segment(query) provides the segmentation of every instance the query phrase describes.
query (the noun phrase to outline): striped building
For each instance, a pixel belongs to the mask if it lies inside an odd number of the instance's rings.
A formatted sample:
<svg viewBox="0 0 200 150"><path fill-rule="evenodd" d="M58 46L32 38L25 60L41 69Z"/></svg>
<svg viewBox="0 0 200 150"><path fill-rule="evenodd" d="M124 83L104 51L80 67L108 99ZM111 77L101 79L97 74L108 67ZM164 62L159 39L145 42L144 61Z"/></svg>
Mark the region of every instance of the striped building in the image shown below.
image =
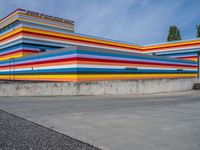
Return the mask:
<svg viewBox="0 0 200 150"><path fill-rule="evenodd" d="M176 78L196 78L198 74L198 67L197 59L200 48L200 40L196 40L176 42L154 45L144 46L96 37L80 34L74 32L74 21L60 18L22 9L18 9L7 16L0 20L0 79L5 80L23 80L46 81L85 81L108 80L119 80L142 79Z"/></svg>

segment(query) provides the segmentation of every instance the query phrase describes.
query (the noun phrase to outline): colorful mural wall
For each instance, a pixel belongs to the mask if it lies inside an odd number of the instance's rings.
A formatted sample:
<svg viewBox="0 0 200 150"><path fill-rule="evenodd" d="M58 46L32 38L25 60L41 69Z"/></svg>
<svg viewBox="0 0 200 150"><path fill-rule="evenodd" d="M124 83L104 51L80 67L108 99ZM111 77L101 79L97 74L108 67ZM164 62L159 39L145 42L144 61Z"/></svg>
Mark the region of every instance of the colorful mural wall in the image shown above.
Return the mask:
<svg viewBox="0 0 200 150"><path fill-rule="evenodd" d="M18 9L1 20L0 21L0 79L7 80L29 80L52 81L84 81L107 80L119 80L142 79L173 78L193 78L197 77L197 55L200 49L200 40L194 40L144 46L96 37L80 34L74 32L74 23L73 21L21 9Z"/></svg>
<svg viewBox="0 0 200 150"><path fill-rule="evenodd" d="M0 61L0 79L9 80L25 80L60 81L83 81L106 80L145 79L176 78L180 78L197 77L197 66L196 62L190 61L173 59L164 57L152 56L130 52L117 52L114 50L95 48L79 46L77 47L73 47L61 49L47 52L25 57Z"/></svg>

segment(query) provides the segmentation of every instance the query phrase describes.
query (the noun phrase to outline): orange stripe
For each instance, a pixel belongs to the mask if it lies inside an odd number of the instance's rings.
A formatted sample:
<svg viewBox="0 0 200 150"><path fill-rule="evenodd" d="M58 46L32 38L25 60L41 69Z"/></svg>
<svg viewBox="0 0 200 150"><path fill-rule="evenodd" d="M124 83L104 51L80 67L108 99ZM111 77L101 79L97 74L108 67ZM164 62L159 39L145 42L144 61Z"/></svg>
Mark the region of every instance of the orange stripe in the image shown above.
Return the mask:
<svg viewBox="0 0 200 150"><path fill-rule="evenodd" d="M124 77L120 78L118 77L114 78L116 77L108 78L79 78L78 76L78 80L79 82L82 81L96 81L111 80L136 80L151 79L160 79L175 78L192 78L192 77L196 78L198 76L195 75L193 76L188 76L190 77L187 76L183 77L185 76L170 77L169 76L163 77L164 76L160 77L142 77L144 78L138 77L131 77L133 78L128 77Z"/></svg>

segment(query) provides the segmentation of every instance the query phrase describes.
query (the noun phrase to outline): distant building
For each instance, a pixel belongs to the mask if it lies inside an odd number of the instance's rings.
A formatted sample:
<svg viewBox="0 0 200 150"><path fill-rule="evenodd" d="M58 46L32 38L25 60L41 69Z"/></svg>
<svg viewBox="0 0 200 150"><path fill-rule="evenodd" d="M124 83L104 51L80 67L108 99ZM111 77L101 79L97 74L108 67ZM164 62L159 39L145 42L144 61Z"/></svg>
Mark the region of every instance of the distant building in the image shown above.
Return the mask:
<svg viewBox="0 0 200 150"><path fill-rule="evenodd" d="M119 80L142 79L169 78L194 78L198 76L197 58L200 47L200 40L183 41L145 46L102 38L85 35L74 32L74 21L22 9L17 9L6 17L0 20L0 79L5 80L28 80L51 81L83 81L106 80Z"/></svg>

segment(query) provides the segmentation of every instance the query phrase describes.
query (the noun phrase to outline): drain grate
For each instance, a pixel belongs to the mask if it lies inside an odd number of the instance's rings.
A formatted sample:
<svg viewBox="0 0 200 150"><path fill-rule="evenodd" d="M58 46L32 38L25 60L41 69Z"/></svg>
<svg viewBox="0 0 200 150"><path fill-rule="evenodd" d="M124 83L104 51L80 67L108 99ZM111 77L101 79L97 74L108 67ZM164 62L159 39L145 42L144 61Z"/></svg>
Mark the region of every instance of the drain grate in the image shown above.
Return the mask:
<svg viewBox="0 0 200 150"><path fill-rule="evenodd" d="M200 83L195 83L193 86L193 90L200 90Z"/></svg>

